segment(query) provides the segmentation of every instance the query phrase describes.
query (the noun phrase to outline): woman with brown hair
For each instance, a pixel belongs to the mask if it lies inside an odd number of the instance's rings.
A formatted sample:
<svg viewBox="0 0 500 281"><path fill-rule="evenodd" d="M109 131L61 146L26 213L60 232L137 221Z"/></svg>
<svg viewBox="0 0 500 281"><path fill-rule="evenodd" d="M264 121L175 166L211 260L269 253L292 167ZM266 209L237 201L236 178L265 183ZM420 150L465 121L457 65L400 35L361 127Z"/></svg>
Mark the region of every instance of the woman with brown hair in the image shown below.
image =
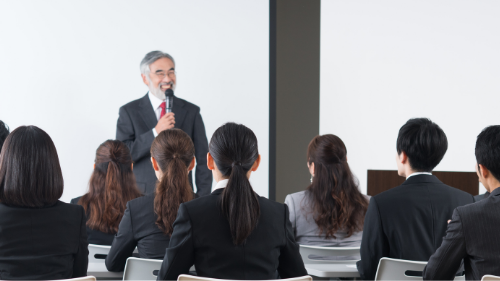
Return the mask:
<svg viewBox="0 0 500 281"><path fill-rule="evenodd" d="M165 256L165 250L169 245L174 223L180 204L192 200L194 196L188 177L189 172L195 167L194 145L190 137L183 131L179 129L170 129L161 132L154 140L151 147L151 161L157 177L159 181L153 194L135 199L127 203L127 208L120 224L118 232L112 244L111 250L106 258L106 266L109 271L123 271L127 258L131 256L137 245L140 258L161 259Z"/></svg>
<svg viewBox="0 0 500 281"><path fill-rule="evenodd" d="M369 201L369 197L362 194L359 190L354 176L351 171L347 162L347 149L340 138L331 134L317 136L310 142L307 153L308 165L311 176L311 184L303 191L288 195L285 200L290 210L290 218L294 231L297 244L337 247L351 247L360 246L365 215Z"/></svg>
<svg viewBox="0 0 500 281"><path fill-rule="evenodd" d="M114 140L107 140L97 148L94 169L89 182L89 192L83 196L72 199L70 203L82 205L85 209L88 240L90 244L107 245L111 245L114 237L118 230L118 226L124 213L127 202L140 196L142 196L136 186L131 155L129 149L124 143Z"/></svg>

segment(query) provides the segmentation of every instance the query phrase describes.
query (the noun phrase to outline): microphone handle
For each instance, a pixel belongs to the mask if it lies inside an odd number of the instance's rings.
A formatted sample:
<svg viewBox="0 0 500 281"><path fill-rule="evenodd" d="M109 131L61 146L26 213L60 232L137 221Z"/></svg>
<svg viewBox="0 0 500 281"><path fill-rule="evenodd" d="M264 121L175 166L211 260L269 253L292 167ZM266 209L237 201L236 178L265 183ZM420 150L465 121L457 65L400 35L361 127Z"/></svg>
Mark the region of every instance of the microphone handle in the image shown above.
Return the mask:
<svg viewBox="0 0 500 281"><path fill-rule="evenodd" d="M166 97L166 113L172 112L173 102L173 97L169 96L171 97Z"/></svg>

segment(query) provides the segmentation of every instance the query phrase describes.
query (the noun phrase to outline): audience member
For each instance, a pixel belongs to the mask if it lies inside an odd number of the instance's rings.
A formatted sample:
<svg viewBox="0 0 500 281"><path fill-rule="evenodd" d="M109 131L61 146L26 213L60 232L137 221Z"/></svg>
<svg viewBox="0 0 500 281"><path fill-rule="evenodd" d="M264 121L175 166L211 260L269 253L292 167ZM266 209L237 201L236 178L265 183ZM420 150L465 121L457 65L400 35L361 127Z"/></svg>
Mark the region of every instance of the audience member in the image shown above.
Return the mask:
<svg viewBox="0 0 500 281"><path fill-rule="evenodd" d="M276 279L276 269L282 278L286 278L307 275L299 250L298 244L295 243L287 206L258 196L253 190L249 180L251 173L257 170L260 162L256 136L251 130L242 125L227 123L216 130L209 144L209 152L207 156L207 164L217 182L215 189L212 194L180 205L171 240L158 276L158 280L176 280L180 274L186 274L194 263L198 276L227 279L243 279L247 280Z"/></svg>
<svg viewBox="0 0 500 281"><path fill-rule="evenodd" d="M0 154L0 279L5 280L21 279L26 280L45 280L64 279L87 276L88 250L84 209L80 206L64 203L58 200L63 192L63 179L57 152L53 142L47 133L34 126L23 126L16 129L8 136Z"/></svg>
<svg viewBox="0 0 500 281"><path fill-rule="evenodd" d="M444 184L431 174L432 170L439 164L446 152L448 145L446 135L438 125L425 118L411 119L401 127L397 140L397 151L396 160L398 168L398 174L406 178L405 182L399 186L372 197L366 214L361 246L361 259L357 264L361 279L368 280L374 280L380 258L385 257L419 261L427 261L441 243L447 227L447 222L452 216L453 211L456 207L465 205L474 202L473 196L469 194Z"/></svg>
<svg viewBox="0 0 500 281"><path fill-rule="evenodd" d="M477 163L476 169L479 179L491 195L480 202L456 208L453 213L452 219L449 223L446 234L441 245L431 257L424 271L424 280L453 280L455 275L463 259L465 266L465 272L466 280L480 280L485 274L500 276L500 242L498 235L500 228L500 187L500 141L500 125L486 127L477 138L475 152Z"/></svg>
<svg viewBox="0 0 500 281"><path fill-rule="evenodd" d="M474 196L475 201L477 202L487 198L490 196L490 192L488 191L485 192L485 193Z"/></svg>
<svg viewBox="0 0 500 281"><path fill-rule="evenodd" d="M108 140L102 144L97 149L93 172L89 182L89 189L88 193L80 197L72 199L70 203L82 205L85 209L87 221L87 236L89 244L107 245L111 245L125 210L127 202L140 196L142 196L136 186L132 161L129 149L124 143L114 140Z"/></svg>
<svg viewBox="0 0 500 281"><path fill-rule="evenodd" d="M190 171L195 167L195 152L194 145L190 137L183 131L179 129L169 129L160 132L153 142L151 148L152 164L159 181L153 193L133 200L127 203L127 208L120 224L119 229L106 260L106 266L109 271L123 271L127 258L131 256L137 245L140 258L161 259L165 254L165 249L169 247L169 243L178 209L181 203L192 200L194 196L188 177Z"/></svg>
<svg viewBox="0 0 500 281"><path fill-rule="evenodd" d="M2 121L0 119L0 151L2 148L3 144L5 140L9 134L9 129L7 125Z"/></svg>
<svg viewBox="0 0 500 281"><path fill-rule="evenodd" d="M285 200L290 212L290 217L296 240L299 244L334 247L353 247L360 246L364 219L370 197L362 195L347 162L347 150L341 139L334 135L329 134L316 137L310 142L307 153L307 162L311 177L311 183L307 190L288 195Z"/></svg>

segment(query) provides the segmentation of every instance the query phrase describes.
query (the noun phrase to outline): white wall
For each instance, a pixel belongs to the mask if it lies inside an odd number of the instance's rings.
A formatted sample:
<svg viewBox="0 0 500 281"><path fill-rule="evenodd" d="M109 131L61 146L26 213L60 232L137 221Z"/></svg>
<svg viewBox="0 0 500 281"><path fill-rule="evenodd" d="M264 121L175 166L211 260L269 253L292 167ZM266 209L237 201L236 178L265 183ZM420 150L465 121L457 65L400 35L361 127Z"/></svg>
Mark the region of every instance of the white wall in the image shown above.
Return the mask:
<svg viewBox="0 0 500 281"><path fill-rule="evenodd" d="M343 0L328 1L323 0L321 10L321 95L320 134L333 133L343 139L347 147L350 166L359 178L362 190L366 192L367 169L378 169L395 170L396 141L399 128L411 117L428 117L442 127L448 138L449 148L441 164L435 168L439 171L474 171L475 163L474 149L476 137L485 126L499 124L500 74L500 1L490 0L473 1L445 0L436 1L408 0L357 1ZM480 192L485 192L482 186Z"/></svg>
<svg viewBox="0 0 500 281"><path fill-rule="evenodd" d="M139 63L147 52L158 49L170 53L176 61L177 79L176 95L200 106L208 137L222 124L229 121L242 123L254 130L258 138L263 161L259 170L252 177L253 186L260 195L268 197L268 167L269 3L265 0L239 1L224 0L118 1L46 1L31 0L27 1L1 1L0 7L0 120L4 120L12 129L20 125L37 125L49 133L57 147L65 181L64 202L83 194L86 190L97 148L105 139L114 139L119 106L146 95L147 89L140 77Z"/></svg>

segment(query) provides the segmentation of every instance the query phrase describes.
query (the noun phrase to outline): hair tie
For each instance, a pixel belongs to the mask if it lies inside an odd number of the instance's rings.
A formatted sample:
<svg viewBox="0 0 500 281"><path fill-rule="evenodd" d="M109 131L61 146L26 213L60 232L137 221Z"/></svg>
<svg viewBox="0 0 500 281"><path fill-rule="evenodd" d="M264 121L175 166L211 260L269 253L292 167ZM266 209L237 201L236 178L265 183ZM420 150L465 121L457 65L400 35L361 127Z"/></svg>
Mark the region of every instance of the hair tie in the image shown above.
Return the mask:
<svg viewBox="0 0 500 281"><path fill-rule="evenodd" d="M236 161L232 163L232 167L237 166L242 166L242 163L240 162L236 162Z"/></svg>

